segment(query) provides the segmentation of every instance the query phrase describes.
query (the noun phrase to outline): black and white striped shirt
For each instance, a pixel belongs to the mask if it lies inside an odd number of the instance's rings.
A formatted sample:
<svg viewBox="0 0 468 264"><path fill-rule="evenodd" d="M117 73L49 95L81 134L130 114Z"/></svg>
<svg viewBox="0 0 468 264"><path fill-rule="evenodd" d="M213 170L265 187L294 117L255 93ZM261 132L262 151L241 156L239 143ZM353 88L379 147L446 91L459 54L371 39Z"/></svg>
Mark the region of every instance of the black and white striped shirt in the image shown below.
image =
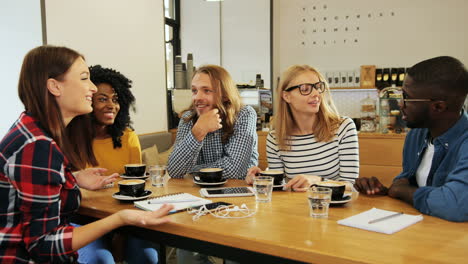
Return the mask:
<svg viewBox="0 0 468 264"><path fill-rule="evenodd" d="M354 122L349 117L344 117L342 122L331 142L317 142L313 134L297 136L291 136L291 147L289 151L279 150L274 130L270 132L267 138L267 154L269 169L275 169L284 170L289 179L301 174L320 176L327 179L347 181L354 183L355 179L359 177L359 152L357 132Z"/></svg>

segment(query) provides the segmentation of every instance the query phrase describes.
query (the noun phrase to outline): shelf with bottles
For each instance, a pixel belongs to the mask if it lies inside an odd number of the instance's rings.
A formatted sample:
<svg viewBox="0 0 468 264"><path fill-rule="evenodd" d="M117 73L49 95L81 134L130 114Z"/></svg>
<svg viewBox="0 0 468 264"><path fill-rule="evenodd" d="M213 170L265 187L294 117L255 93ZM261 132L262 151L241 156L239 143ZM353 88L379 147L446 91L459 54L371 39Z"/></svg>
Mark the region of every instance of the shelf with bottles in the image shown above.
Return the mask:
<svg viewBox="0 0 468 264"><path fill-rule="evenodd" d="M353 87L349 86L351 87L329 87L330 90L364 90L362 89L369 90L377 90L377 88L375 87L370 87L372 88L366 87L360 87L362 86Z"/></svg>
<svg viewBox="0 0 468 264"><path fill-rule="evenodd" d="M376 71L375 76L375 86L380 90L384 88L385 87L392 86L396 86L401 87L402 85L407 72L408 68L398 67L400 68L378 68L374 71Z"/></svg>

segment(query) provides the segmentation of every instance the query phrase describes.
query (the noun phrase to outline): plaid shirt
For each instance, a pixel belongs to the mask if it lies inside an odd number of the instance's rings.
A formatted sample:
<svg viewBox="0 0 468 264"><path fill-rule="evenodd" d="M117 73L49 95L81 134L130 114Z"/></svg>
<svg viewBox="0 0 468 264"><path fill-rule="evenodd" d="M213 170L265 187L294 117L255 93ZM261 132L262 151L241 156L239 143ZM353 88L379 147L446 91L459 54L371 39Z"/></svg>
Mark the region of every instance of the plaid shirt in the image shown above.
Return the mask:
<svg viewBox="0 0 468 264"><path fill-rule="evenodd" d="M23 112L0 143L0 262L5 263L54 263L75 262L78 254L72 250L72 237L73 227L67 224L69 216L79 208L81 196L76 181L69 168L67 160L54 140L47 135L35 118Z"/></svg>
<svg viewBox="0 0 468 264"><path fill-rule="evenodd" d="M185 122L182 118L179 124L174 149L169 158L168 167L168 172L171 177L176 178L181 178L188 172L198 171L202 168L206 168L211 167L224 169L223 174L225 178L241 179L245 178L248 168L258 165L258 156L257 147L258 137L256 131L256 123L257 115L254 109L249 106L245 106L240 111L234 126L234 132L224 145L221 140L222 131L218 130L207 134L205 138L200 142L194 137L191 131L193 127L193 121ZM182 117L183 118L188 116L190 112L185 112Z"/></svg>

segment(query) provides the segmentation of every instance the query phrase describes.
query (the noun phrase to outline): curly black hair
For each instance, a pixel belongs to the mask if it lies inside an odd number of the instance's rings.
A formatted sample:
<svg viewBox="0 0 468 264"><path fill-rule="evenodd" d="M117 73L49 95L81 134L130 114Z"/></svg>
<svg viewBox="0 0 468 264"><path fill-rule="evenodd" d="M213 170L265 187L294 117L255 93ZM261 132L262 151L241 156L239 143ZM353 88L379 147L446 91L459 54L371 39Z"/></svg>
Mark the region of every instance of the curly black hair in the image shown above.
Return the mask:
<svg viewBox="0 0 468 264"><path fill-rule="evenodd" d="M129 110L131 109L135 112L135 98L130 90L132 86L132 81L116 70L109 68L104 68L100 65L89 66L91 80L96 86L103 83L109 84L117 94L120 107L120 109L115 119L114 124L108 126L107 129L108 133L112 138L114 148L118 148L122 147L121 138L125 129L128 127L132 129ZM95 122L94 115L91 113L93 122Z"/></svg>

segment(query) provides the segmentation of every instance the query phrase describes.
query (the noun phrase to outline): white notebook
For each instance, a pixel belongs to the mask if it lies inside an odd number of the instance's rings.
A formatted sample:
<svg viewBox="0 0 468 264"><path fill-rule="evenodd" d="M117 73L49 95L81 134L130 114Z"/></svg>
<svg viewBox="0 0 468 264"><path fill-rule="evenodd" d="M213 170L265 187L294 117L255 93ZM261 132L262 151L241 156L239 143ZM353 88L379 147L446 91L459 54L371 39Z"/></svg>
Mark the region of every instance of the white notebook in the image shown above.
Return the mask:
<svg viewBox="0 0 468 264"><path fill-rule="evenodd" d="M352 227L363 229L370 231L378 232L388 234L392 234L401 230L424 219L422 215L416 215L400 214L394 217L389 218L378 222L372 223L368 223L370 221L389 216L389 215L398 214L398 212L384 210L373 208L372 209L350 217L337 221L339 224Z"/></svg>
<svg viewBox="0 0 468 264"><path fill-rule="evenodd" d="M174 193L155 197L147 200L138 201L134 202L135 207L145 210L149 211L153 211L157 210L163 206L163 204L172 204L175 208L171 211L172 213L181 211L191 207L196 206L207 204L213 201L205 199L193 195L188 193Z"/></svg>

